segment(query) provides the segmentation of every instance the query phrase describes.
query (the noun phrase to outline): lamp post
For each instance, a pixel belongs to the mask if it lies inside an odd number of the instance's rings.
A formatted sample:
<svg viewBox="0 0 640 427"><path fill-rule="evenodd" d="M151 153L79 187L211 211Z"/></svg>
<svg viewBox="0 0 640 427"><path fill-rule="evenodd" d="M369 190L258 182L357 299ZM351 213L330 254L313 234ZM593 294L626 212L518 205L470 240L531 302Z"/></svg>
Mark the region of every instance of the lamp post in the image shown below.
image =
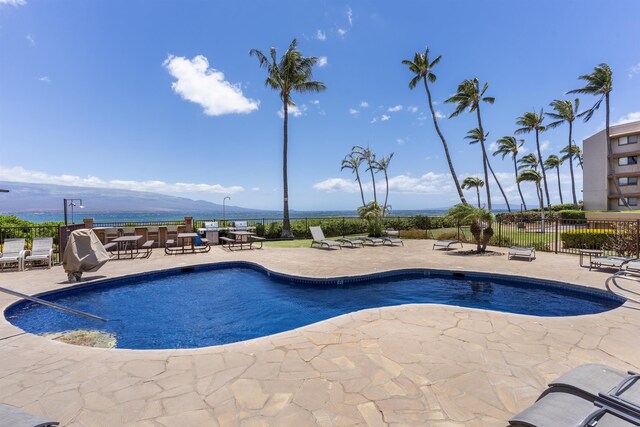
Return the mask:
<svg viewBox="0 0 640 427"><path fill-rule="evenodd" d="M71 206L71 213L72 225L74 222L74 207L77 206L82 209L84 207L82 203L82 199L66 199L65 197L64 202L64 219L65 225L68 225L67 216L67 208ZM76 202L80 202L77 205Z"/></svg>
<svg viewBox="0 0 640 427"><path fill-rule="evenodd" d="M230 201L230 196L226 196L223 200L223 222L225 222L226 216L226 208L225 203L228 198Z"/></svg>

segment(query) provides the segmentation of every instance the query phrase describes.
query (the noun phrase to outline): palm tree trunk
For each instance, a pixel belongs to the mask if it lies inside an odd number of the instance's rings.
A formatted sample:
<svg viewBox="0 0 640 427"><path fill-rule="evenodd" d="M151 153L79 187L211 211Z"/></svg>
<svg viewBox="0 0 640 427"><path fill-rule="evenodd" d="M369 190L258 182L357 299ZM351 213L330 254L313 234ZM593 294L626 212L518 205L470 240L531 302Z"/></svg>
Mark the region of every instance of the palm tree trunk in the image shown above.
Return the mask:
<svg viewBox="0 0 640 427"><path fill-rule="evenodd" d="M551 206L549 194L548 190L548 186L546 177L546 173L544 167L542 167L542 158L539 141L539 133L538 129L535 130L536 136L536 142L538 157L538 161L540 162L541 166L542 174L543 178L544 190L546 195L547 205Z"/></svg>
<svg viewBox="0 0 640 427"><path fill-rule="evenodd" d="M293 236L291 230L289 214L288 187L287 164L288 138L288 100L285 96L283 109L284 113L284 132L283 155L283 226L281 236L283 238L292 238Z"/></svg>
<svg viewBox="0 0 640 427"><path fill-rule="evenodd" d="M544 233L545 231L545 220L544 201L541 187L539 182L536 183L536 184L541 214L541 232Z"/></svg>
<svg viewBox="0 0 640 427"><path fill-rule="evenodd" d="M517 179L518 173L517 167L517 163L515 155L513 157L514 167L516 179L517 186L522 203L524 207L524 210L527 210L526 202L525 201L522 193L521 190L520 184Z"/></svg>
<svg viewBox="0 0 640 427"><path fill-rule="evenodd" d="M569 162L571 179L572 187L572 192L573 202L574 206L577 205L577 201L575 183L573 165L572 142L572 121L569 121L569 146L568 144L569 150Z"/></svg>
<svg viewBox="0 0 640 427"><path fill-rule="evenodd" d="M487 164L487 157L484 142L484 133L481 120L480 109L479 104L476 109L478 123L478 127L482 136L480 142L482 150L485 185L487 196L487 206L489 211L492 211L491 197L490 192L490 186L488 177Z"/></svg>
<svg viewBox="0 0 640 427"><path fill-rule="evenodd" d="M387 206L389 190L388 179L388 177L386 169L384 171L386 187L385 200L383 209L382 213L382 217L386 216L385 215L386 210Z"/></svg>
<svg viewBox="0 0 640 427"><path fill-rule="evenodd" d="M377 196L375 179L372 165L371 160L369 157L368 161L370 172L371 172L373 189L374 198L374 202L377 206Z"/></svg>
<svg viewBox="0 0 640 427"><path fill-rule="evenodd" d="M362 202L362 206L365 206L366 204L364 197L363 189L361 181L359 175L358 167L356 165L356 169L355 169L357 181L358 182L361 195Z"/></svg>
<svg viewBox="0 0 640 427"><path fill-rule="evenodd" d="M476 186L477 196L477 200L478 208L481 208L480 197L480 195L479 186Z"/></svg>
<svg viewBox="0 0 640 427"><path fill-rule="evenodd" d="M559 165L556 166L557 173L558 185L560 201L560 204L563 204L563 199L561 187L560 176L560 172Z"/></svg>
<svg viewBox="0 0 640 427"><path fill-rule="evenodd" d="M609 170L607 175L613 174L614 168L612 148L610 137L610 114L609 97L609 93L605 93L606 109L606 135L608 155L608 160ZM612 179L618 200L622 200L624 205L627 209L631 209L628 203L626 198L622 197L622 193L617 180L614 176ZM608 205L608 199L607 202Z"/></svg>
<svg viewBox="0 0 640 427"><path fill-rule="evenodd" d="M504 199L507 206L509 212L511 212L510 205L507 198L505 193L490 164L490 162L488 158L487 159L487 163L490 170L494 179L495 180Z"/></svg>
<svg viewBox="0 0 640 427"><path fill-rule="evenodd" d="M446 141L439 127L433 106L430 91L427 82L426 76L424 76L423 79L428 98L428 102L436 131L440 138L442 142L447 160L450 171L451 174L460 199L463 204L467 204L466 200L453 165Z"/></svg>

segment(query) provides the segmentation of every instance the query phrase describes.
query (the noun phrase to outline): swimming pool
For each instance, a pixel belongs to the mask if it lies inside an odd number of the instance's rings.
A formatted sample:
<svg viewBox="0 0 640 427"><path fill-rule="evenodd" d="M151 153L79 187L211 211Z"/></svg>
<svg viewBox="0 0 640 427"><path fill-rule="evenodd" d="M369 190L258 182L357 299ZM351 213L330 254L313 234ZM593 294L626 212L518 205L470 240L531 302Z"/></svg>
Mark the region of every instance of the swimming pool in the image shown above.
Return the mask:
<svg viewBox="0 0 640 427"><path fill-rule="evenodd" d="M82 329L92 329L115 334L118 348L137 349L160 349L201 347L241 341L282 332L347 313L369 308L414 303L435 303L541 316L568 316L598 313L621 306L625 299L601 291L545 281L480 273L465 273L417 269L395 271L364 276L332 279L298 278L271 272L255 264L243 262L234 262L155 272L64 289L40 296L47 300L109 319L105 324L23 300L7 308L5 315L10 322L28 332L37 334Z"/></svg>

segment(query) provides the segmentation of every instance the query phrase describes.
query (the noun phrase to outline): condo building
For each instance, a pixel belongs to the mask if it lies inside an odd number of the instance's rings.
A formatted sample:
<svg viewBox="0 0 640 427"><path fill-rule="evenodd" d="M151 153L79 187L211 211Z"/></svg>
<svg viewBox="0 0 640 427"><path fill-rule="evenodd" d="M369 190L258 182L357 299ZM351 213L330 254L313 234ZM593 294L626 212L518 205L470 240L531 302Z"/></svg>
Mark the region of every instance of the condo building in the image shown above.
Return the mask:
<svg viewBox="0 0 640 427"><path fill-rule="evenodd" d="M638 161L640 154L640 121L610 126L610 134L612 149L613 168L611 171L608 162L608 155L605 129L583 140L583 198L585 210L626 210L623 197L633 209L640 209L640 186L638 181L640 177L640 165ZM622 196L618 196L614 183L614 179L618 183Z"/></svg>

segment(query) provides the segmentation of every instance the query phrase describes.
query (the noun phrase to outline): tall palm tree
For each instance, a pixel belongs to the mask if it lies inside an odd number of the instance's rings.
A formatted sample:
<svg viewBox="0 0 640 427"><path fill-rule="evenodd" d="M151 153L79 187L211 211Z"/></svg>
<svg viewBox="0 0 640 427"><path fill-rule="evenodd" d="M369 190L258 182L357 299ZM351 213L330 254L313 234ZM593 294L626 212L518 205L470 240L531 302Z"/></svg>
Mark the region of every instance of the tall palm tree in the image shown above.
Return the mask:
<svg viewBox="0 0 640 427"><path fill-rule="evenodd" d="M539 203L541 215L542 222L541 223L541 232L544 233L545 231L545 214L544 207L542 190L540 185L542 178L541 174L535 170L531 169L524 169L517 177L517 181L520 182L526 181L529 182L534 182L536 186L536 191Z"/></svg>
<svg viewBox="0 0 640 427"><path fill-rule="evenodd" d="M361 181L359 174L359 167L364 159L352 152L345 157L342 161L341 166L341 170L348 169L352 171L356 176L356 180L358 183L361 195L362 202L362 206L365 206L366 204L364 197L363 189Z"/></svg>
<svg viewBox="0 0 640 427"><path fill-rule="evenodd" d="M290 224L289 213L287 157L288 149L288 107L295 105L291 97L292 92L304 93L311 92L320 92L326 89L325 85L321 82L312 80L313 67L319 60L315 57L305 57L297 48L297 40L293 39L289 47L282 57L278 60L276 56L276 49L272 47L269 52L269 57L259 50L251 49L249 54L258 58L260 66L265 68L268 74L265 81L265 85L279 92L283 105L284 130L283 139L283 227L281 237L286 238L293 237Z"/></svg>
<svg viewBox="0 0 640 427"><path fill-rule="evenodd" d="M439 127L429 87L429 83L435 83L437 78L432 69L438 64L442 57L441 54L431 61L429 57L429 50L427 47L424 54L416 51L413 61L403 59L402 64L407 65L410 71L415 74L409 83L409 88L414 89L421 80L423 81L435 129L440 138L443 145L449 168L460 199L463 204L467 203L456 173L453 164L446 141Z"/></svg>
<svg viewBox="0 0 640 427"><path fill-rule="evenodd" d="M468 189L475 188L477 193L477 200L478 208L482 207L481 206L480 199L480 193L479 189L484 186L484 182L481 178L477 177L468 177L463 180L462 187L464 189Z"/></svg>
<svg viewBox="0 0 640 427"><path fill-rule="evenodd" d="M377 205L377 197L376 184L374 174L374 165L376 161L376 156L369 147L355 146L352 149L353 154L359 157L362 161L367 163L366 171L368 171L371 173L373 189L374 201Z"/></svg>
<svg viewBox="0 0 640 427"><path fill-rule="evenodd" d="M539 167L539 163L538 159L534 153L529 153L518 160L518 164L521 166L518 166L518 170L533 169L531 170L537 171L538 165Z"/></svg>
<svg viewBox="0 0 640 427"><path fill-rule="evenodd" d="M563 200L561 188L560 175L560 167L563 163L562 159L555 155L550 155L544 162L544 169L556 169L557 174L558 186L560 200L560 204L563 204Z"/></svg>
<svg viewBox="0 0 640 427"><path fill-rule="evenodd" d="M583 168L583 162L582 151L580 147L573 142L574 144L565 146L564 148L559 151L562 153L564 153L562 157L563 161L564 161L570 158L577 160L579 165L582 170Z"/></svg>
<svg viewBox="0 0 640 427"><path fill-rule="evenodd" d="M510 205L505 193L491 165L488 157L486 157L486 152L487 151L483 152L484 160L498 186L507 206L509 212L511 212ZM482 141L481 137L482 135L479 128L474 128L467 133L465 139L469 139L471 144L473 144ZM485 141L488 134L484 135Z"/></svg>
<svg viewBox="0 0 640 427"><path fill-rule="evenodd" d="M484 179L488 184L487 159L485 144L485 135L481 120L480 103L485 102L492 104L496 101L494 97L483 96L488 88L488 83L484 84L481 90L478 78L473 79L464 81L458 85L457 92L451 97L444 102L449 103L453 103L457 104L456 108L449 118L455 117L466 110L470 112L476 111L479 133L481 137L479 138L483 153ZM487 207L490 212L492 209L490 191L490 185L487 184L485 187L487 195Z"/></svg>
<svg viewBox="0 0 640 427"><path fill-rule="evenodd" d="M578 115L580 117L584 117L585 122L589 121L595 112L600 106L603 100L605 101L606 114L605 123L606 138L608 155L608 162L609 170L607 175L610 175L615 170L610 133L610 94L613 88L612 71L608 64L602 63L595 67L591 74L581 75L578 78L587 82L584 87L566 92L569 94L589 94L599 97L595 104L589 109ZM623 201L626 208L631 209L626 199L622 195L617 178L612 180L618 199Z"/></svg>
<svg viewBox="0 0 640 427"><path fill-rule="evenodd" d="M387 212L388 204L389 185L388 174L388 169L390 162L394 155L392 152L389 156L383 157L379 161L375 161L373 165L376 173L380 172L384 172L385 182L385 199L382 211L382 216L384 217L386 210Z"/></svg>
<svg viewBox="0 0 640 427"><path fill-rule="evenodd" d="M524 139L517 140L512 136L506 136L497 140L497 150L493 154L493 156L502 155L503 160L507 155L511 155L513 162L515 175L513 176L517 177L518 173L517 161L517 157L519 150L524 144ZM527 210L526 204L520 187L520 183L516 180L518 191L523 205L525 210Z"/></svg>
<svg viewBox="0 0 640 427"><path fill-rule="evenodd" d="M555 113L546 113L547 116L557 121L548 124L546 128L554 128L566 122L569 126L569 137L568 150L571 151L572 143L572 130L573 124L579 109L580 101L577 97L573 103L568 100L555 100L550 103L550 106L554 109ZM573 156L568 156L572 188L573 205L577 205L577 201L573 165Z"/></svg>
<svg viewBox="0 0 640 427"><path fill-rule="evenodd" d="M536 111L527 112L522 116L517 119L516 123L522 127L516 130L514 134L530 133L531 131L535 131L536 140L536 144L538 159L542 159L542 158L539 140L539 134L547 129L542 124L544 120L544 113L541 108L539 115ZM549 206L551 205L550 200L545 170L542 168L542 175L547 204Z"/></svg>

